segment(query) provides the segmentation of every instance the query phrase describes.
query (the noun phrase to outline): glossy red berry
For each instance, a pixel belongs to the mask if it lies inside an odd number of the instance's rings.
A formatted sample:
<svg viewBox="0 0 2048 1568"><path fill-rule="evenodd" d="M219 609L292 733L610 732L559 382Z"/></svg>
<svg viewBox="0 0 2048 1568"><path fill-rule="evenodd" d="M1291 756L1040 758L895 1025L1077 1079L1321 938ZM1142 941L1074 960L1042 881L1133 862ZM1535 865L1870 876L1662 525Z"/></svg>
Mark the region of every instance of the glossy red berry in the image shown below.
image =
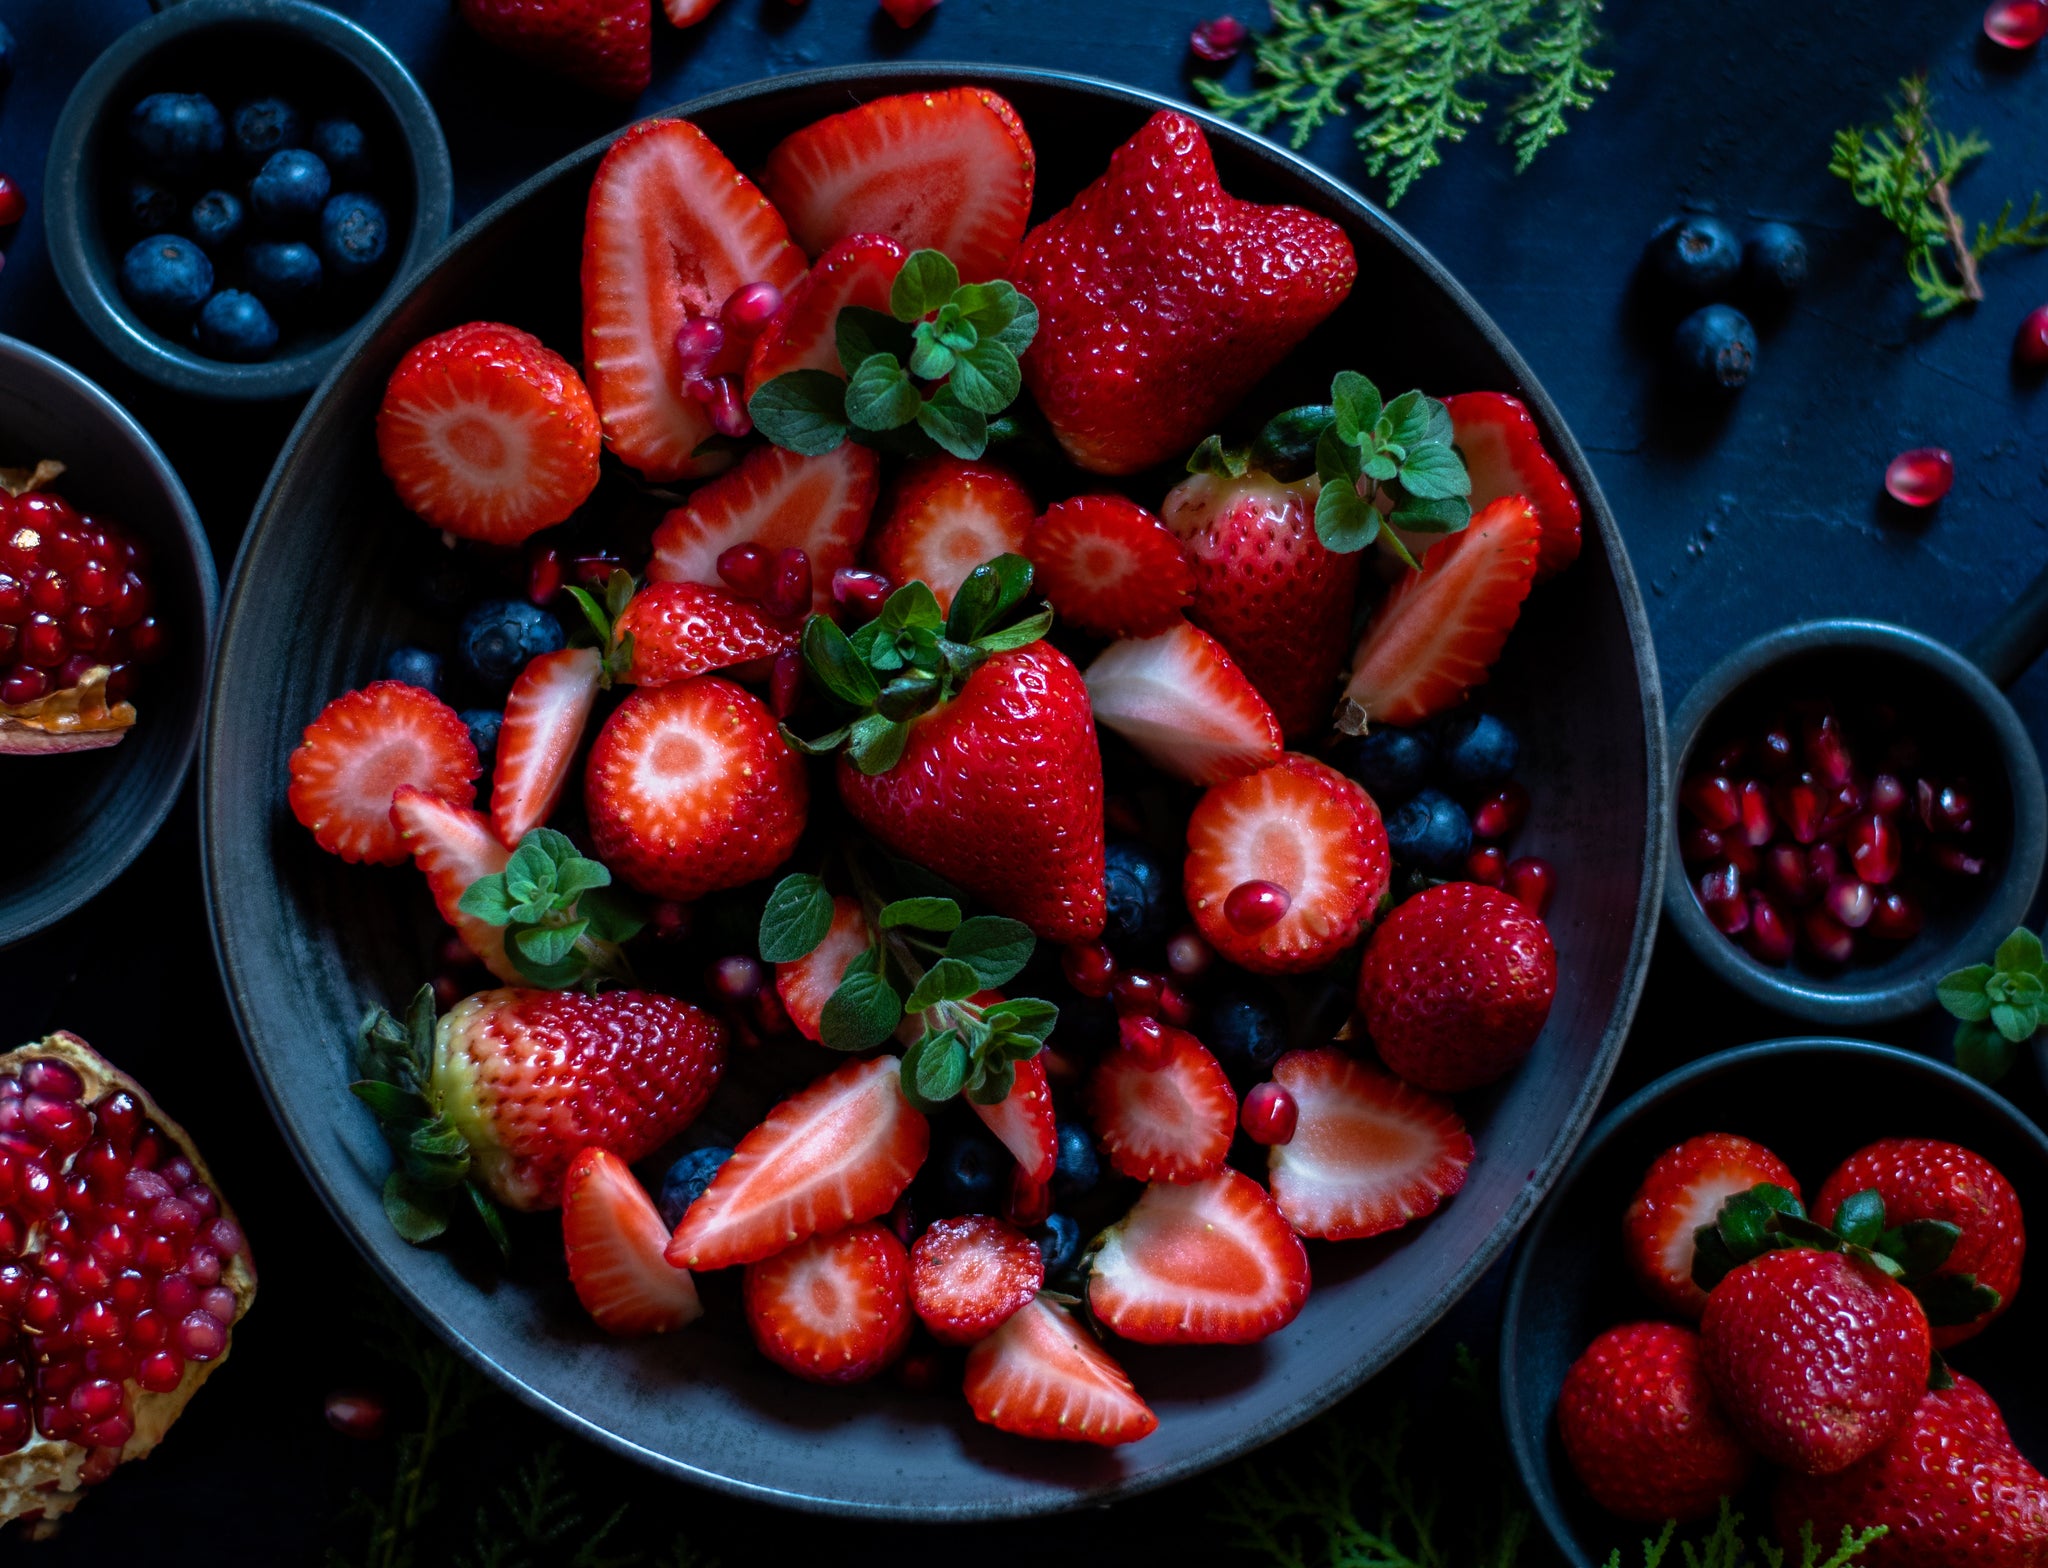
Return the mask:
<svg viewBox="0 0 2048 1568"><path fill-rule="evenodd" d="M1902 846L1898 828L1889 817L1872 814L1858 817L1852 824L1846 840L1851 865L1857 877L1866 884L1887 884L1897 876L1901 866Z"/></svg>
<svg viewBox="0 0 2048 1568"><path fill-rule="evenodd" d="M1484 840L1504 839L1513 835L1525 821L1529 810L1530 800L1527 790L1517 782L1510 781L1497 792L1484 800L1474 809L1471 819L1474 837Z"/></svg>
<svg viewBox="0 0 2048 1568"><path fill-rule="evenodd" d="M775 558L773 553L756 544L748 543L733 546L721 553L716 562L717 573L731 591L742 598L764 601L769 593L775 574Z"/></svg>
<svg viewBox="0 0 2048 1568"><path fill-rule="evenodd" d="M2024 366L2037 370L2048 368L2048 303L2034 309L2022 320L2014 348L2015 358Z"/></svg>
<svg viewBox="0 0 2048 1568"><path fill-rule="evenodd" d="M1725 775L1695 775L1681 787L1681 800L1698 822L1718 832L1724 832L1739 824L1741 812L1739 795L1735 785Z"/></svg>
<svg viewBox="0 0 2048 1568"><path fill-rule="evenodd" d="M1197 58L1210 63L1223 63L1234 59L1241 51L1248 37L1248 27L1235 16L1223 15L1199 24L1190 32L1189 49Z"/></svg>
<svg viewBox="0 0 2048 1568"><path fill-rule="evenodd" d="M1225 899L1224 912L1226 920L1237 930L1250 934L1268 930L1286 916L1291 904L1291 896L1287 889L1273 882L1261 880L1249 880L1234 887Z"/></svg>
<svg viewBox="0 0 2048 1568"><path fill-rule="evenodd" d="M1164 984L1159 976L1137 971L1119 972L1110 989L1110 997L1119 1015L1156 1017Z"/></svg>
<svg viewBox="0 0 2048 1568"><path fill-rule="evenodd" d="M1172 1044L1158 1018L1147 1015L1129 1015L1119 1021L1119 1044L1145 1066L1162 1065L1172 1054Z"/></svg>
<svg viewBox="0 0 2048 1568"><path fill-rule="evenodd" d="M1791 926L1777 904L1765 894L1755 893L1751 895L1749 924L1741 939L1754 957L1767 964L1780 965L1791 959L1795 946L1795 939Z"/></svg>
<svg viewBox="0 0 2048 1568"><path fill-rule="evenodd" d="M1911 895L1894 888L1883 888L1878 891L1874 908L1867 930L1871 936L1890 941L1906 941L1918 935L1924 924L1924 917L1918 903Z"/></svg>
<svg viewBox="0 0 2048 1568"><path fill-rule="evenodd" d="M1498 887L1504 883L1507 860L1506 853L1495 844L1473 849L1467 859L1466 866L1467 876L1473 881L1487 886Z"/></svg>
<svg viewBox="0 0 2048 1568"><path fill-rule="evenodd" d="M1951 489L1954 479L1954 459L1945 449L1929 447L1913 449L1899 454L1887 466L1884 476L1884 488L1897 502L1912 507L1927 507L1939 502Z"/></svg>
<svg viewBox="0 0 2048 1568"><path fill-rule="evenodd" d="M726 328L718 318L692 316L677 329L674 344L681 374L686 378L708 378L709 368L725 347Z"/></svg>
<svg viewBox="0 0 2048 1568"><path fill-rule="evenodd" d="M1253 1141L1262 1145L1284 1145L1294 1137L1298 1119L1298 1106L1292 1094L1280 1084L1268 1081L1257 1084L1246 1093L1241 1110L1241 1121L1244 1131Z"/></svg>
<svg viewBox="0 0 2048 1568"><path fill-rule="evenodd" d="M1854 939L1850 930L1839 923L1823 905L1815 905L1804 912L1801 922L1801 936L1809 952L1823 963L1846 964L1854 954Z"/></svg>
<svg viewBox="0 0 2048 1568"><path fill-rule="evenodd" d="M892 585L884 574L858 568L843 567L835 569L831 586L835 602L869 620L879 614L892 590Z"/></svg>
<svg viewBox="0 0 2048 1568"><path fill-rule="evenodd" d="M2048 0L1994 0L1983 16L1983 30L1986 37L1999 46L2013 50L2030 48L2048 34Z"/></svg>
<svg viewBox="0 0 2048 1568"><path fill-rule="evenodd" d="M1557 879L1555 868L1543 857L1518 857L1505 867L1503 889L1539 917L1545 914L1555 892Z"/></svg>
<svg viewBox="0 0 2048 1568"><path fill-rule="evenodd" d="M763 603L770 614L792 619L805 613L813 601L813 573L808 553L798 546L781 549L776 555Z"/></svg>
<svg viewBox="0 0 2048 1568"><path fill-rule="evenodd" d="M10 176L0 174L0 228L12 227L20 222L27 212L27 198L18 183Z"/></svg>
<svg viewBox="0 0 2048 1568"><path fill-rule="evenodd" d="M1094 999L1106 998L1117 977L1117 962L1107 946L1097 943L1079 943L1067 946L1061 953L1062 970L1071 987L1081 995Z"/></svg>

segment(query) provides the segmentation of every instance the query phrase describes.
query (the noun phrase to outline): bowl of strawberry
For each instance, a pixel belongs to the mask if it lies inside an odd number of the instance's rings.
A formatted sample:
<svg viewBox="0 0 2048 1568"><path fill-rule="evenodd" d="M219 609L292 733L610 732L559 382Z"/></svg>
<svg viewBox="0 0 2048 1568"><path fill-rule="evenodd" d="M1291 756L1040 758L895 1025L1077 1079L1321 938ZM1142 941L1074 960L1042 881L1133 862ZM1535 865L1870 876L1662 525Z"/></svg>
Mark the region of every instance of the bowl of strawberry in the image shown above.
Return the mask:
<svg viewBox="0 0 2048 1568"><path fill-rule="evenodd" d="M1807 1530L1825 1560L1847 1541L1863 1543L1854 1560L1881 1568L2032 1563L2048 1548L2048 1483L2031 1462L2048 1453L2048 1419L2028 1349L2042 1316L2023 1282L2027 1219L2048 1196L2048 1138L2000 1097L1951 1068L1897 1049L1848 1040L1801 1039L1755 1045L1702 1059L1656 1082L1613 1112L1591 1136L1517 1254L1503 1322L1503 1410L1519 1469L1542 1518L1571 1562L1589 1567L1666 1520L1688 1529L1738 1510L1752 1533L1798 1548Z"/></svg>
<svg viewBox="0 0 2048 1568"><path fill-rule="evenodd" d="M520 1395L669 1473L793 1506L903 1517L1020 1516L1128 1494L1198 1470L1305 1419L1408 1345L1507 1243L1591 1114L1640 985L1659 878L1660 718L1631 577L1583 462L1522 365L1459 291L1372 208L1262 143L1129 90L1028 71L904 68L792 78L708 98L586 150L493 209L370 333L294 439L245 548L208 746L207 859L222 960L254 1062L321 1193L409 1301Z"/></svg>

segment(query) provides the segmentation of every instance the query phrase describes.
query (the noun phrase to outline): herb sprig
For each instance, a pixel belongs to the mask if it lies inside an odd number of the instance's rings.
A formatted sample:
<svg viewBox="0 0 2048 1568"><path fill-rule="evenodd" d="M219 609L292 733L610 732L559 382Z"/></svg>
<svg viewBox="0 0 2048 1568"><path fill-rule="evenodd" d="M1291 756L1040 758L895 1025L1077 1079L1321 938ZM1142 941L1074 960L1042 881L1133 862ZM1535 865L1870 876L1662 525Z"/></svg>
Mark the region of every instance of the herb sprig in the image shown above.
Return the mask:
<svg viewBox="0 0 2048 1568"><path fill-rule="evenodd" d="M567 591L579 608L584 624L571 633L575 641L596 647L602 656L600 684L606 688L631 669L633 657L633 636L629 633L619 636L616 624L625 613L639 585L632 573L621 568L613 571L606 583L602 600L580 585L569 585Z"/></svg>
<svg viewBox="0 0 2048 1568"><path fill-rule="evenodd" d="M527 832L502 872L476 879L458 901L461 911L505 931L505 953L524 978L536 986L559 990L580 986L593 991L607 983L630 983L633 971L620 946L641 931L646 920L632 901L611 888L612 874L601 862L582 856L568 836L544 826Z"/></svg>
<svg viewBox="0 0 2048 1568"><path fill-rule="evenodd" d="M1943 977L1936 986L1936 1000L1959 1021L1953 1043L1958 1068L1984 1082L1996 1082L2011 1070L2019 1047L2034 1037L2048 1020L2048 960L2041 938L2026 928L2017 928L2000 943L1992 963L1967 966Z"/></svg>

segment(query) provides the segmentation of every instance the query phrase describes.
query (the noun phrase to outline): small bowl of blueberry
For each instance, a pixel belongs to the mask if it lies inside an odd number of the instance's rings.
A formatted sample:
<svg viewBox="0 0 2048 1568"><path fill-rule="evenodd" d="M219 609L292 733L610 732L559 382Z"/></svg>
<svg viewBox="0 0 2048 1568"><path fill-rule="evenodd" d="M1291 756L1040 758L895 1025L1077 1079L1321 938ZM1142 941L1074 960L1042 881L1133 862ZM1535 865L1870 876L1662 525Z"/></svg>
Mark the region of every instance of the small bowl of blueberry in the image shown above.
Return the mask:
<svg viewBox="0 0 2048 1568"><path fill-rule="evenodd" d="M379 42L347 19L298 0L186 0L124 34L87 72L65 107L50 149L48 226L54 266L69 299L94 333L130 367L175 390L223 398L277 398L307 392L330 367L364 315L446 238L453 184L445 140L419 85Z"/></svg>

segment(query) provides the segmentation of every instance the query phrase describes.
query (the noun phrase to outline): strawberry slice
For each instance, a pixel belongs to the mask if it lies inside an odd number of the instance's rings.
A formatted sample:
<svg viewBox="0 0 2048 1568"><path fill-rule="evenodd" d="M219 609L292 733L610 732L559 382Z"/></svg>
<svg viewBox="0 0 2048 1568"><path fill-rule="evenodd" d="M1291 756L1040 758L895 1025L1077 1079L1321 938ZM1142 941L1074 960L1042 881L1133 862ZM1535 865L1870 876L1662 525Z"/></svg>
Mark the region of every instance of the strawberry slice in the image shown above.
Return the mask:
<svg viewBox="0 0 2048 1568"><path fill-rule="evenodd" d="M513 684L506 703L496 751L490 806L491 823L503 845L515 849L527 832L547 821L558 803L597 693L602 672L602 657L594 647L553 651L533 658Z"/></svg>
<svg viewBox="0 0 2048 1568"><path fill-rule="evenodd" d="M775 991L794 1026L805 1039L821 1040L820 1018L824 1004L838 988L848 965L870 947L872 939L858 899L848 895L835 896L832 923L821 945L800 960L776 964Z"/></svg>
<svg viewBox="0 0 2048 1568"><path fill-rule="evenodd" d="M1360 937L1390 882L1391 860L1379 809L1362 787L1324 763L1289 752L1268 768L1209 788L1189 817L1183 883L1188 908L1203 936L1228 960L1262 973L1291 973L1319 967ZM1231 917L1233 892L1252 883L1266 883L1283 895L1283 912L1271 924L1246 926Z"/></svg>
<svg viewBox="0 0 2048 1568"><path fill-rule="evenodd" d="M1151 1066L1135 1052L1119 1048L1105 1054L1084 1089L1084 1106L1105 1152L1118 1172L1140 1181L1192 1182L1215 1173L1227 1155L1237 1119L1237 1099L1225 1073L1212 1054L1192 1035L1170 1027L1161 1028L1169 1047L1165 1061Z"/></svg>
<svg viewBox="0 0 2048 1568"><path fill-rule="evenodd" d="M647 572L652 580L722 585L716 565L722 552L737 544L754 543L770 549L801 548L808 553L813 576L813 609L820 614L836 611L830 587L835 570L853 565L878 494L879 459L871 449L850 441L824 456L806 457L771 445L751 449L735 469L700 487L684 506L670 512L652 534L654 554Z"/></svg>
<svg viewBox="0 0 2048 1568"><path fill-rule="evenodd" d="M1454 441L1464 459L1473 486L1470 501L1475 512L1504 497L1519 495L1531 502L1543 531L1535 581L1544 581L1575 561L1581 548L1581 507L1578 497L1543 444L1528 408L1514 397L1492 391L1458 394L1443 400L1453 422Z"/></svg>
<svg viewBox="0 0 2048 1568"><path fill-rule="evenodd" d="M1057 1131L1053 1103L1042 1064L1036 1056L1015 1062L1015 1078L1009 1094L994 1106L967 1100L976 1114L1016 1158L1021 1179L1034 1188L1049 1182L1057 1161ZM991 994L989 1001L1000 1000Z"/></svg>
<svg viewBox="0 0 2048 1568"><path fill-rule="evenodd" d="M1449 1102L1414 1088L1333 1048L1288 1053L1276 1065L1272 1076L1295 1097L1299 1115L1293 1139L1269 1149L1269 1178L1273 1199L1294 1229L1304 1236L1343 1241L1380 1235L1427 1215L1461 1189L1474 1154L1473 1140Z"/></svg>
<svg viewBox="0 0 2048 1568"><path fill-rule="evenodd" d="M1413 725L1453 707L1485 679L1505 644L1533 582L1541 547L1541 527L1532 505L1519 495L1497 501L1475 515L1466 529L1444 539L1428 552L1420 570L1406 573L1381 601L1355 651L1344 698L1374 724Z"/></svg>
<svg viewBox="0 0 2048 1568"><path fill-rule="evenodd" d="M834 1384L853 1383L876 1375L902 1352L914 1325L909 1303L909 1257L901 1241L883 1224L862 1224L809 1239L745 1268L742 1306L757 1345L769 1359L806 1381Z"/></svg>
<svg viewBox="0 0 2048 1568"><path fill-rule="evenodd" d="M691 1205L667 1246L668 1261L692 1269L713 1269L760 1260L809 1237L884 1214L908 1186L929 1150L929 1124L904 1098L899 1081L900 1060L887 1054L845 1065L777 1105L740 1142L702 1195Z"/></svg>
<svg viewBox="0 0 2048 1568"><path fill-rule="evenodd" d="M1180 618L1169 630L1154 636L1121 640L1108 646L1083 673L1096 723L1119 734L1154 765L1187 782L1205 787L1252 773L1280 760L1283 748L1282 732L1270 707L1217 639Z"/></svg>
<svg viewBox="0 0 2048 1568"><path fill-rule="evenodd" d="M692 455L714 432L706 406L682 392L677 330L691 317L715 317L731 292L758 280L788 291L803 273L804 261L775 210L699 129L687 121L654 119L630 128L615 141L595 172L586 215L582 264L584 366L606 440L621 459L651 481L666 481L716 470L719 462Z"/></svg>
<svg viewBox="0 0 2048 1568"><path fill-rule="evenodd" d="M529 985L504 950L505 931L459 909L460 899L474 881L503 871L510 855L482 812L452 803L408 784L397 788L388 812L400 838L425 876L438 912L493 975L511 985Z"/></svg>
<svg viewBox="0 0 2048 1568"><path fill-rule="evenodd" d="M745 389L749 398L767 381L796 370L813 369L846 376L837 349L836 327L839 310L853 305L887 313L891 286L907 254L903 246L884 235L854 233L834 244L820 256L754 343L745 368Z"/></svg>
<svg viewBox="0 0 2048 1568"><path fill-rule="evenodd" d="M301 743L290 755L288 801L293 814L322 848L350 862L396 865L408 859L408 850L391 816L392 799L399 786L409 784L460 807L472 804L480 765L466 726L453 710L422 688L386 679L332 700L306 729Z"/></svg>
<svg viewBox="0 0 2048 1568"><path fill-rule="evenodd" d="M885 97L814 123L790 135L769 154L761 181L799 243L815 258L850 234L883 234L909 249L934 248L950 256L968 283L998 278L1022 237L1032 202L1035 156L1020 120L1007 101L984 89L966 87Z"/></svg>
<svg viewBox="0 0 2048 1568"><path fill-rule="evenodd" d="M596 1146L581 1151L570 1164L563 1182L562 1229L569 1276L579 1299L598 1325L617 1336L659 1333L683 1327L703 1314L692 1275L668 1263L663 1254L668 1235L655 1207L623 1159Z"/></svg>
<svg viewBox="0 0 2048 1568"><path fill-rule="evenodd" d="M949 610L955 592L974 567L999 555L1021 553L1036 507L1017 477L995 464L940 455L917 460L907 465L892 490L885 519L867 543L868 562L895 584L921 580L932 590L942 610Z"/></svg>
<svg viewBox="0 0 2048 1568"><path fill-rule="evenodd" d="M1035 586L1045 595L1060 618L1098 636L1147 638L1171 628L1194 599L1195 568L1185 544L1162 521L1131 500L1118 495L1086 495L1056 503L1033 522L1024 550L1034 564Z"/></svg>
<svg viewBox="0 0 2048 1568"><path fill-rule="evenodd" d="M1207 1178L1186 1185L1151 1183L1125 1218L1105 1232L1091 1270L1087 1301L1099 1321L1123 1338L1150 1344L1249 1344L1265 1338L1293 1320L1308 1297L1311 1280L1306 1248L1263 1188L1253 1179L1226 1166Z"/></svg>
<svg viewBox="0 0 2048 1568"><path fill-rule="evenodd" d="M1158 1418L1137 1394L1126 1374L1066 1309L1042 1294L968 1352L964 1391L977 1420L1015 1435L1114 1446L1137 1441L1157 1430Z"/></svg>
<svg viewBox="0 0 2048 1568"><path fill-rule="evenodd" d="M949 1345L964 1345L984 1338L1033 1301L1043 1283L1044 1269L1039 1247L1011 1224L985 1214L936 1220L918 1240L911 1253L911 1300L914 1310L938 1340Z"/></svg>
<svg viewBox="0 0 2048 1568"><path fill-rule="evenodd" d="M1707 1296L1692 1278L1696 1230L1715 1222L1726 1199L1768 1182L1800 1196L1800 1184L1780 1159L1764 1146L1738 1135L1714 1132L1693 1137L1665 1151L1652 1163L1623 1217L1624 1253L1640 1286L1667 1311L1696 1321L1705 1311Z"/></svg>
<svg viewBox="0 0 2048 1568"><path fill-rule="evenodd" d="M621 682L650 686L664 685L773 656L798 645L800 625L771 616L755 601L695 582L648 582L637 591L613 627L619 643L632 639L627 667L614 676Z"/></svg>

